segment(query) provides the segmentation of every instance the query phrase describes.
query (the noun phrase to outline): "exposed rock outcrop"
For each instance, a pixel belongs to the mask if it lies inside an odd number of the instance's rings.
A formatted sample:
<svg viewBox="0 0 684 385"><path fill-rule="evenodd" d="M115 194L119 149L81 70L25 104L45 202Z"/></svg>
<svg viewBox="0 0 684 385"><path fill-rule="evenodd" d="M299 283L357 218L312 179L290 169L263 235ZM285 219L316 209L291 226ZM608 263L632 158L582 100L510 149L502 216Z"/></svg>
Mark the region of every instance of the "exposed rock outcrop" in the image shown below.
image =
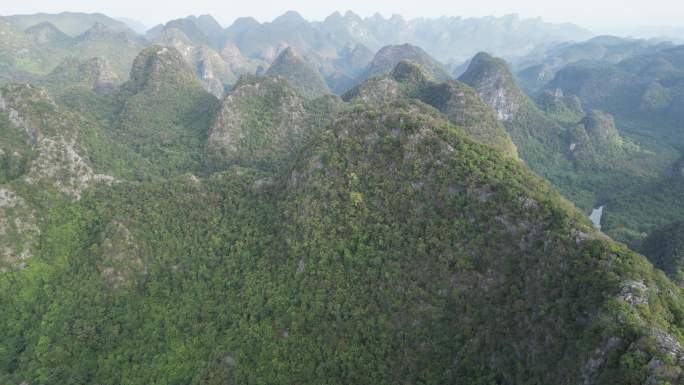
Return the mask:
<svg viewBox="0 0 684 385"><path fill-rule="evenodd" d="M472 60L467 70L459 79L461 81L473 87L484 100L496 111L497 117L501 120L508 120L521 109L526 101L524 95L517 85L507 65L503 60L493 57L486 53L479 53Z"/></svg>

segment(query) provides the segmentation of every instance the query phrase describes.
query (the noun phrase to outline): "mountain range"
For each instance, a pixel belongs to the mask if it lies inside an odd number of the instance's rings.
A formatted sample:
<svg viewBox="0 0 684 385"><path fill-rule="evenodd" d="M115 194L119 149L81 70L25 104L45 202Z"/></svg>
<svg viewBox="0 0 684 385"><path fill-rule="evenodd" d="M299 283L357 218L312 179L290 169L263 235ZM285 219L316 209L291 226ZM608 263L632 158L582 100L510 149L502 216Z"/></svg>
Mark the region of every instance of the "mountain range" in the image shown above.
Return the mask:
<svg viewBox="0 0 684 385"><path fill-rule="evenodd" d="M684 142L681 109L684 80L683 47L671 42L591 35L575 26L545 24L538 19L496 18L387 19L335 13L322 22L309 22L292 11L267 24L243 17L226 29L209 16L191 16L151 28L142 37L121 22L103 15L45 14L0 17L0 355L0 384L357 384L376 383L439 384L678 384L684 381L684 290L682 286L682 215L684 211ZM587 215L599 209L598 220Z"/></svg>

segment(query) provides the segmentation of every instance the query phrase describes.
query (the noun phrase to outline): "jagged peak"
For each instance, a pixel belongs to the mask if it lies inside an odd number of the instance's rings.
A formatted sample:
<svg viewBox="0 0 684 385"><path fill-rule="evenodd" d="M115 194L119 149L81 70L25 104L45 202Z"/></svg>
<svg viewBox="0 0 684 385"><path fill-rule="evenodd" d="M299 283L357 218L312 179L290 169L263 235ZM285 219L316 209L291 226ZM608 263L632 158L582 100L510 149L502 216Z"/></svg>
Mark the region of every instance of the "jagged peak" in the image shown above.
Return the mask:
<svg viewBox="0 0 684 385"><path fill-rule="evenodd" d="M196 18L183 18L170 21L164 25L164 30L176 29L182 32L188 38L194 43L199 44L211 46L211 42L210 39L204 31L198 26Z"/></svg>
<svg viewBox="0 0 684 385"><path fill-rule="evenodd" d="M507 120L513 116L525 105L532 105L532 103L519 87L509 68L507 63L502 59L494 57L489 54L484 52L480 52L474 56L465 72L460 76L458 80L474 88L478 93L497 113L499 120Z"/></svg>
<svg viewBox="0 0 684 385"><path fill-rule="evenodd" d="M292 47L286 46L271 64L266 73L269 76L275 76L279 75L282 76L286 75L283 71L300 71L309 69L309 65L302 56L297 53Z"/></svg>
<svg viewBox="0 0 684 385"><path fill-rule="evenodd" d="M182 55L176 48L158 45L154 45L142 51L136 58L133 63L128 84L129 88L135 91L139 91L150 85L158 87L163 83L179 83L188 82L200 84L193 71L184 59Z"/></svg>
<svg viewBox="0 0 684 385"><path fill-rule="evenodd" d="M224 29L221 25L212 15L208 14L203 14L197 17L196 16L196 20L202 23L206 23L206 25L211 25L212 27L216 27L220 29Z"/></svg>
<svg viewBox="0 0 684 385"><path fill-rule="evenodd" d="M462 77L466 78L491 71L496 72L507 77L512 77L512 74L506 62L502 59L494 57L488 53L484 52L479 52L472 58L467 70L462 76Z"/></svg>
<svg viewBox="0 0 684 385"><path fill-rule="evenodd" d="M293 10L289 10L282 15L273 20L273 24L297 24L308 23L299 13Z"/></svg>
<svg viewBox="0 0 684 385"><path fill-rule="evenodd" d="M244 56L239 48L234 42L229 40L225 42L220 52L220 55L231 67L244 65L247 59Z"/></svg>
<svg viewBox="0 0 684 385"><path fill-rule="evenodd" d="M327 85L318 71L314 68L301 56L290 47L286 47L279 55L266 72L266 76L281 76L289 81L291 85L303 95L309 98L314 98L329 93Z"/></svg>

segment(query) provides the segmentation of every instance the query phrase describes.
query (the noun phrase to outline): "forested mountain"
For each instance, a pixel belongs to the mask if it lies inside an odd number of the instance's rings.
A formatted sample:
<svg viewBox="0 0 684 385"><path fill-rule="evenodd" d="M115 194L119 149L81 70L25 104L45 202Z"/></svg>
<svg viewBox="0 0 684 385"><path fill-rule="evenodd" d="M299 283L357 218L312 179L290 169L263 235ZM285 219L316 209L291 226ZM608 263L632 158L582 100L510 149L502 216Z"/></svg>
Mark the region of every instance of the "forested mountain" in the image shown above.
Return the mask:
<svg viewBox="0 0 684 385"><path fill-rule="evenodd" d="M107 16L70 14L0 17L0 384L102 384L680 384L684 379L684 296L681 277L684 168L682 125L682 48L673 44L608 37L573 43L532 40L532 48L522 38L543 31L556 38L584 35L580 29L515 18L390 20L337 14L314 24L292 11L267 24L245 17L225 29L209 16L181 18L150 29L143 38ZM462 35L498 37L471 54L461 71L439 62L469 44L433 54ZM599 230L587 215L598 206L605 214ZM510 63L500 56L530 54Z"/></svg>
<svg viewBox="0 0 684 385"><path fill-rule="evenodd" d="M503 154L513 158L517 158L517 150L510 137L496 117L495 111L479 98L475 90L456 80L450 80L440 83L426 71L430 70L413 61L401 60L388 76L373 78L356 87L343 96L345 100L358 102L366 104L383 104L396 100L401 100L406 98L419 100L435 108L444 114L451 122L459 127L472 139L488 145L498 150Z"/></svg>

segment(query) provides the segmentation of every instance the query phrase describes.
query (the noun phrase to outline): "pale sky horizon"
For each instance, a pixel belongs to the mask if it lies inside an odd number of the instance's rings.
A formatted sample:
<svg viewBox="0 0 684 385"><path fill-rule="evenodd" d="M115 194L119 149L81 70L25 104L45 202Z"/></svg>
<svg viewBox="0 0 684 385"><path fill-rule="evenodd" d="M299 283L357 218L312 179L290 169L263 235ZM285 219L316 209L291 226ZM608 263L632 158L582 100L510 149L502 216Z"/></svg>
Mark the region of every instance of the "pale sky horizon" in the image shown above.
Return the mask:
<svg viewBox="0 0 684 385"><path fill-rule="evenodd" d="M574 23L598 33L619 29L660 26L684 28L684 3L676 0L586 0L557 1L553 0L484 0L453 2L446 4L444 0L399 1L393 0L354 0L338 1L292 0L288 1L258 0L231 2L217 0L165 1L151 0L144 2L137 0L33 0L29 2L8 1L0 5L0 15L25 14L42 12L55 13L66 11L81 12L100 12L112 17L125 17L140 21L148 27L174 19L191 15L210 14L226 28L238 17L250 16L262 22L271 20L289 10L295 10L308 20L322 20L335 11L343 12L350 10L364 17L379 13L386 17L396 13L408 19L419 17L460 16L464 17L499 16L516 13L522 17L541 17L546 21L558 23L565 22Z"/></svg>

